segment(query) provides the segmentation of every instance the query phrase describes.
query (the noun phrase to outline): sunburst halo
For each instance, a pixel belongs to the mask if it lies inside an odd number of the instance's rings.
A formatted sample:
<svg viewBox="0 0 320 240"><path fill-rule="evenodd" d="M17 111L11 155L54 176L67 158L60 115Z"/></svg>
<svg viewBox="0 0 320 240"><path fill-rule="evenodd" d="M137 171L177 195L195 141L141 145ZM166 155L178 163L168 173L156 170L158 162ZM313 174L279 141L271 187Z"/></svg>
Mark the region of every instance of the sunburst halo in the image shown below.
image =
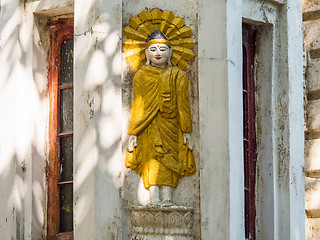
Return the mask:
<svg viewBox="0 0 320 240"><path fill-rule="evenodd" d="M190 38L192 32L190 27L186 26L182 17L175 17L171 11L162 12L160 9L155 9L151 12L145 10L141 11L139 15L131 17L128 25L123 30L123 35L127 38L123 40L123 47L125 59L129 62L133 71L137 71L142 66L146 63L146 57L144 51L146 47L146 42L149 36L153 31L158 30L165 34L165 35L170 42L173 52L171 60L172 64L184 70L188 67L188 62L194 55L192 49L194 42L192 38Z"/></svg>

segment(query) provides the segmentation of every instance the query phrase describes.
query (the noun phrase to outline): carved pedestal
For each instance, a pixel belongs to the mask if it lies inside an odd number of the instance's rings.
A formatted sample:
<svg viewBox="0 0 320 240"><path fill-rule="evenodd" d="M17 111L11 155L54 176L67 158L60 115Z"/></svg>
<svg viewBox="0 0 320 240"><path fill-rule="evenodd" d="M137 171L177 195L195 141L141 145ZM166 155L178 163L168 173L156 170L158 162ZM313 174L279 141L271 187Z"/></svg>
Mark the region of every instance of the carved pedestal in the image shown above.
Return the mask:
<svg viewBox="0 0 320 240"><path fill-rule="evenodd" d="M188 207L172 205L173 206L163 206L133 206L130 208L131 216L131 240L194 240L193 233L193 209Z"/></svg>

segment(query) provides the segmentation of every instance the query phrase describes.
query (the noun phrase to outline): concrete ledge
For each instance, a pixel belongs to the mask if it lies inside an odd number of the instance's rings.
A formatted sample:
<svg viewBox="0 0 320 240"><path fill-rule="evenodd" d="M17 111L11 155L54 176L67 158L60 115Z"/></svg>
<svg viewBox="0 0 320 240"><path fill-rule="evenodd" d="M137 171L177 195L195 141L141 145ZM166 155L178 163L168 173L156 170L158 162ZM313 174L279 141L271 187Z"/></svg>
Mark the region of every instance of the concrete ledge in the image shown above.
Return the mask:
<svg viewBox="0 0 320 240"><path fill-rule="evenodd" d="M308 101L311 101L320 99L320 88L319 90L311 91L308 92L307 97ZM319 52L320 54L320 51Z"/></svg>
<svg viewBox="0 0 320 240"><path fill-rule="evenodd" d="M308 218L320 218L320 209L306 209L305 211Z"/></svg>
<svg viewBox="0 0 320 240"><path fill-rule="evenodd" d="M314 10L316 11L312 11L304 12L303 15L303 21L309 21L316 20L320 19L320 10Z"/></svg>
<svg viewBox="0 0 320 240"><path fill-rule="evenodd" d="M273 3L277 5L283 5L284 4L284 0L269 0L270 3Z"/></svg>
<svg viewBox="0 0 320 240"><path fill-rule="evenodd" d="M320 120L319 115L320 103L320 99L316 99L317 96L315 94L313 101L308 101L308 105L306 106L306 110L307 118L305 123L306 125L306 129L308 129L308 131L318 131L319 133L320 127Z"/></svg>
<svg viewBox="0 0 320 240"><path fill-rule="evenodd" d="M317 170L306 170L305 172L305 176L311 178L320 178L320 169L315 169Z"/></svg>
<svg viewBox="0 0 320 240"><path fill-rule="evenodd" d="M41 15L49 17L63 15L69 14L73 14L74 12L74 5L70 5L70 6L61 7L52 9L44 10L37 12L36 12L33 14Z"/></svg>
<svg viewBox="0 0 320 240"><path fill-rule="evenodd" d="M309 51L310 58L313 59L320 59L320 48L316 48L318 49L313 49Z"/></svg>
<svg viewBox="0 0 320 240"><path fill-rule="evenodd" d="M313 129L315 130L311 130L305 131L305 140L309 140L320 139L320 129Z"/></svg>

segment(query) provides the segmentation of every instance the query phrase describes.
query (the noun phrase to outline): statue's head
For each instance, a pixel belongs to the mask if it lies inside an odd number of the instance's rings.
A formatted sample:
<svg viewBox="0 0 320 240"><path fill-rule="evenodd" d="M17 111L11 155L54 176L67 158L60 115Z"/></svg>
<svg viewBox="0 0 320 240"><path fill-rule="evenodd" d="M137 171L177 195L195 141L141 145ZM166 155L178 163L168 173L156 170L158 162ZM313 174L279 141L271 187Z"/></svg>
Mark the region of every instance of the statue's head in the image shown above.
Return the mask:
<svg viewBox="0 0 320 240"><path fill-rule="evenodd" d="M163 33L159 30L154 30L156 31L152 32L147 41L145 53L147 61L146 65L152 64L150 65L161 68L165 67L169 65L173 65L171 63L172 51L170 42L168 40Z"/></svg>

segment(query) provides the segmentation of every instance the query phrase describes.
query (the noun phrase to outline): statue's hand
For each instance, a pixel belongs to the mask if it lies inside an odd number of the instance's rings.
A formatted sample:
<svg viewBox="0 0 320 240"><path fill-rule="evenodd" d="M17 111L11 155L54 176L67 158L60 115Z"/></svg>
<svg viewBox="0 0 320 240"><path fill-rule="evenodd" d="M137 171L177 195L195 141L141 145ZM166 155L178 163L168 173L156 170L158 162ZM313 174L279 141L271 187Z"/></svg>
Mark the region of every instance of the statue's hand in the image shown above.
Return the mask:
<svg viewBox="0 0 320 240"><path fill-rule="evenodd" d="M191 151L193 147L192 137L191 139L191 134L189 133L183 133L183 138L185 146L188 140L189 144L188 147Z"/></svg>
<svg viewBox="0 0 320 240"><path fill-rule="evenodd" d="M134 147L138 146L137 145L137 136L135 135L129 135L128 150L130 152L132 152Z"/></svg>

